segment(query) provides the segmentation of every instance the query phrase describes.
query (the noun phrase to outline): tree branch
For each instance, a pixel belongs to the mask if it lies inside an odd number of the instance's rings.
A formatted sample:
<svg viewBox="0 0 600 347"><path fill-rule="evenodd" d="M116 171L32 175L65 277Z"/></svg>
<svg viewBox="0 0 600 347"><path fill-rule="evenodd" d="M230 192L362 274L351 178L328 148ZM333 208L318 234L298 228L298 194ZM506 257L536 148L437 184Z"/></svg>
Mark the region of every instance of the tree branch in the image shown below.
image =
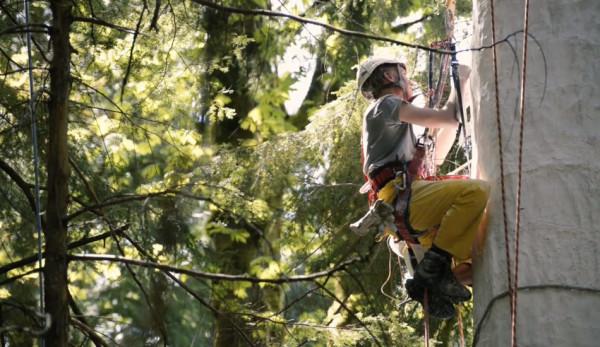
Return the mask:
<svg viewBox="0 0 600 347"><path fill-rule="evenodd" d="M103 340L94 329L89 326L79 319L71 318L70 319L70 323L82 332L93 342L96 347L110 347L110 345Z"/></svg>
<svg viewBox="0 0 600 347"><path fill-rule="evenodd" d="M235 275L215 273L211 273L199 271L180 268L155 262L139 260L111 255L76 254L68 256L69 260L90 261L103 261L116 262L135 265L143 267L158 269L169 272L183 274L196 278L221 281L238 281L256 283L266 283L279 284L297 282L312 281L319 278L330 276L336 272L340 271L349 265L360 260L358 259L351 259L340 264L332 269L311 274L288 277L274 278L261 278L242 275Z"/></svg>
<svg viewBox="0 0 600 347"><path fill-rule="evenodd" d="M102 338L89 324L83 315L81 311L74 300L69 290L68 292L68 297L69 305L75 316L71 318L71 323L81 330L93 342L96 347L110 347Z"/></svg>
<svg viewBox="0 0 600 347"><path fill-rule="evenodd" d="M17 25L6 28L0 32L0 36L7 34L17 34L30 32L33 33L42 33L49 34L50 27L46 25L42 24L29 24L29 26L25 25ZM34 29L39 28L41 29Z"/></svg>
<svg viewBox="0 0 600 347"><path fill-rule="evenodd" d="M403 32L407 30L410 26L417 24L424 21L429 18L432 17L432 13L428 13L417 19L409 22L403 23L401 23L392 27L392 32L397 33Z"/></svg>
<svg viewBox="0 0 600 347"><path fill-rule="evenodd" d="M287 18L301 23L317 25L329 30L343 35L363 38L396 44L402 46L436 52L442 54L451 54L452 52L445 50L437 49L422 45L405 42L382 36L344 29L326 23L300 16L263 9L245 9L220 5L207 0L193 0L191 1L200 5L222 11L244 15L256 16L279 17Z"/></svg>
<svg viewBox="0 0 600 347"><path fill-rule="evenodd" d="M36 211L36 207L34 197L30 189L31 185L24 180L8 163L1 159L0 160L0 167L15 183L23 192L32 210L32 211Z"/></svg>
<svg viewBox="0 0 600 347"><path fill-rule="evenodd" d="M171 195L182 195L191 198L204 201L213 202L211 198L206 197L196 196L177 190L172 189L168 189L163 191L152 193L137 195L128 195L120 197L115 198L111 198L100 203L82 208L82 209L71 214L66 217L66 221L69 221L77 217L86 212L102 209L102 208L121 204L134 201L139 201L144 200L150 198Z"/></svg>
<svg viewBox="0 0 600 347"><path fill-rule="evenodd" d="M3 286L13 282L19 279L30 275L41 271L39 267L31 270L8 278L2 281L0 281L0 286ZM34 259L37 260L37 259L38 258Z"/></svg>
<svg viewBox="0 0 600 347"><path fill-rule="evenodd" d="M93 242L107 238L114 234L118 235L122 233L129 228L128 223L118 228L95 236L82 239L68 244L67 249L69 250L83 246ZM35 263L39 259L37 254L22 259L12 263L0 267L0 274L8 273L8 271ZM45 251L41 256L45 257Z"/></svg>
<svg viewBox="0 0 600 347"><path fill-rule="evenodd" d="M122 32L124 32L130 34L136 34L136 30L125 27L120 26L106 21L102 19L93 17L82 17L76 16L74 17L73 18L73 22L82 22L89 23L106 27Z"/></svg>
<svg viewBox="0 0 600 347"><path fill-rule="evenodd" d="M13 24L18 25L19 25L19 23L16 18L12 15L11 15L9 11L0 0L0 8L9 18ZM32 37L32 41L38 50L43 60L47 62L48 63L50 62L39 43L37 41L34 37Z"/></svg>
<svg viewBox="0 0 600 347"><path fill-rule="evenodd" d="M157 317L156 309L152 303L148 294L142 283L139 279L138 276L128 263L126 267L132 278L142 293L152 315L153 319ZM82 181L86 188L91 199L97 204L100 202L92 186L85 176L82 170L80 169L72 158L69 158L70 165L74 168L78 177ZM111 229L114 228L112 222L107 218L102 209L92 211L105 220ZM159 328L163 341L166 347L168 341L167 334L162 324L157 324ZM121 246L118 238L113 234L112 236L118 249L122 256L125 256L125 252ZM81 204L85 207L89 207L84 204Z"/></svg>
<svg viewBox="0 0 600 347"><path fill-rule="evenodd" d="M138 35L140 34L141 26L145 11L147 10L147 4L144 0L144 4L137 23L136 28L133 34L132 44L130 49L128 62L123 80L121 85L120 102L123 102L123 97L125 90L126 85L128 81L131 70L134 50Z"/></svg>
<svg viewBox="0 0 600 347"><path fill-rule="evenodd" d="M358 321L361 326L363 326L368 333L372 338L376 345L381 347L381 345L379 341L376 336L375 336L364 322L358 317L356 315L347 305L338 298L329 290L323 285L317 282L319 281L314 281L315 285L316 284L324 291L345 310L355 319Z"/></svg>
<svg viewBox="0 0 600 347"><path fill-rule="evenodd" d="M205 300L196 293L189 287L169 271L162 270L163 273L177 284L184 290L194 298L203 306L210 310L215 316L221 316L224 314L211 305ZM132 244L141 255L155 261L155 259L136 242L132 239L124 232L124 237ZM232 320L225 316L230 322L238 334L247 342L249 346L255 346L250 339L238 325Z"/></svg>
<svg viewBox="0 0 600 347"><path fill-rule="evenodd" d="M153 13L153 16L151 20L150 29L154 29L157 33L159 31L158 24L158 22L160 14L161 0L155 0L155 5Z"/></svg>

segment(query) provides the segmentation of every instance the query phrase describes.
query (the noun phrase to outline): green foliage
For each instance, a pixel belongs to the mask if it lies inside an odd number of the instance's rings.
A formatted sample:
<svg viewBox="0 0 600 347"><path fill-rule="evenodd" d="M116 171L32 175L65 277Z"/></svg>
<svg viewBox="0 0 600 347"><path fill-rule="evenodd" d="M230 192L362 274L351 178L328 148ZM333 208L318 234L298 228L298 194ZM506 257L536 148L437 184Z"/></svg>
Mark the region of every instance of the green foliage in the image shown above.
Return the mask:
<svg viewBox="0 0 600 347"><path fill-rule="evenodd" d="M220 345L219 334L229 334L232 346L245 344L231 323L238 325L258 345L369 346L377 339L383 345L412 346L421 344L420 311L412 304L402 307L378 294L387 273L387 250L369 238L360 239L348 231L348 224L361 216L366 207L366 198L357 192L363 181L360 164L360 128L365 102L355 91L353 65L379 47L374 42L321 31L287 20L218 12L190 2L163 3L155 13L153 6L162 2L93 0L75 3L73 16L100 19L112 23L113 27L74 20L69 38L73 49L69 120L70 194L68 223L70 241L80 240L128 224L127 239L119 235L78 247L72 253L111 254L208 272L243 275L266 279L293 277L328 270L354 257L362 258L342 271L310 281L273 284L196 279L188 275L176 275L187 290L158 270L107 262L69 262L69 290L85 321L111 344L194 346ZM0 35L0 157L30 186L34 181L30 127L27 112L26 52L23 37L15 34ZM441 37L439 14L425 22L424 36L396 32L393 25L399 18L419 10L423 13L440 13L440 1L305 1L285 4L285 9L348 29L419 40ZM32 209L22 189L3 170L0 174L0 266L33 254L37 244ZM294 84L307 73L278 74L278 65L290 45L301 40L319 65L299 115L290 115L283 104L293 96ZM33 58L41 163L54 148L48 148L47 103L49 99L49 35L34 32ZM34 269L33 264L0 274L0 299L10 299L31 307L36 307L37 275L11 279ZM448 345L455 340L454 322L433 327L437 338ZM0 28L12 27L19 8L8 2L0 15ZM33 2L32 14L34 23L50 23L47 3ZM221 4L246 8L278 7L276 2L230 0ZM23 333L9 333L9 345L32 345L33 338ZM31 325L26 315L1 313L7 324ZM86 344L86 331L72 326L71 335L74 345ZM41 165L42 202L45 196L47 174ZM396 297L403 297L396 277L390 289ZM154 14L158 13L157 30L149 27ZM458 1L460 12L468 1ZM136 246L153 256L150 260ZM139 25L140 34L130 34Z"/></svg>

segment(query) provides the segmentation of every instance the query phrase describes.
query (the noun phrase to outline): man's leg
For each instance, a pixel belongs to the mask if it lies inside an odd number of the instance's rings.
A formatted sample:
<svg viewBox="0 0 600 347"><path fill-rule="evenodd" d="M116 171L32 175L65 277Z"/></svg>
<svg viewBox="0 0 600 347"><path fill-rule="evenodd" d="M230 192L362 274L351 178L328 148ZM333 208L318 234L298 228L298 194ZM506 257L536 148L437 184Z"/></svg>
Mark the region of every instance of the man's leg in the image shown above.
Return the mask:
<svg viewBox="0 0 600 347"><path fill-rule="evenodd" d="M426 230L435 226L439 227L432 244L449 253L458 260L465 260L470 258L472 245L475 235L488 199L489 191L489 186L487 182L479 180L447 180L443 181L417 181L413 183L410 204L410 225L417 230Z"/></svg>
<svg viewBox="0 0 600 347"><path fill-rule="evenodd" d="M439 226L437 233L433 236L430 250L426 252L416 271L415 280L433 291L448 296L454 303L470 299L470 292L456 280L451 270L451 261L453 256L458 259L463 260L470 257L473 240L487 202L489 187L487 183L479 180L450 180L433 182L421 181L415 182L412 187L413 191L410 204L410 222L413 228L420 230L425 230L435 226ZM427 241L427 237L423 237L421 241Z"/></svg>

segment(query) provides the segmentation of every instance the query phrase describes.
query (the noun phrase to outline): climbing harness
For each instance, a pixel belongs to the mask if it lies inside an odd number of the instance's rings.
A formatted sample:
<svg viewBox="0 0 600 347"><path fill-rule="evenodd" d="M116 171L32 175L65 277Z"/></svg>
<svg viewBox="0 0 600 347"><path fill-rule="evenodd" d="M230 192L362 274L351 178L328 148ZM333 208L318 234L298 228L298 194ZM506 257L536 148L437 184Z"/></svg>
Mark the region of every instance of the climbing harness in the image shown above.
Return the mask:
<svg viewBox="0 0 600 347"><path fill-rule="evenodd" d="M396 195L394 203L395 221L390 228L389 217L386 217L387 223L377 236L378 242L387 237L388 248L391 242L396 243L402 241L406 244L405 249L409 256L403 257L408 267L417 268L417 258L412 248L419 247L418 234L409 224L409 205L412 182L417 179L437 180L446 179L460 179L469 178L465 176L448 176L440 177L436 175L434 158L435 148L435 139L432 135L430 129L426 128L422 136L417 139L415 146L415 153L411 161L391 163L369 175L365 177L366 182L361 189L362 193L369 192L369 206L383 202L376 199L380 189L392 182L396 185ZM433 43L430 47L444 49L452 53L440 56L439 78L434 90L433 68L436 58L432 50L429 51L428 68L428 99L427 106L431 108L437 108L442 99L445 85L449 73L458 98L457 102L459 127L457 131L457 138L462 133L464 148L469 164L471 147L470 138L467 133L455 45L451 40L449 35L448 39ZM429 298L426 288L421 302L424 310L424 330L425 346L429 346ZM462 318L458 316L461 341L464 346L464 335L462 329ZM365 153L361 149L361 159Z"/></svg>

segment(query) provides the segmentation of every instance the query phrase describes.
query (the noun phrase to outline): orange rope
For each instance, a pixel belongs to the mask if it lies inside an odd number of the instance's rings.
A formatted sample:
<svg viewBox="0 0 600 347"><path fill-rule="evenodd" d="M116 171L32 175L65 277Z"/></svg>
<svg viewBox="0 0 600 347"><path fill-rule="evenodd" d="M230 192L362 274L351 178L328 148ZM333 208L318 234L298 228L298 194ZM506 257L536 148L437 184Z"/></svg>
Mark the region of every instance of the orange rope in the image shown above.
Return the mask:
<svg viewBox="0 0 600 347"><path fill-rule="evenodd" d="M519 264L520 219L521 201L523 148L525 111L525 95L527 60L528 28L529 16L529 0L525 0L524 11L524 37L523 39L522 66L520 90L520 117L519 150L518 165L517 190L515 211L516 215L515 236L515 259L514 282L512 281L510 261L510 250L509 246L505 195L504 168L502 144L502 133L499 106L497 60L497 55L496 46L493 47L493 60L495 84L496 110L498 133L500 168L500 176L505 237L507 267L508 285L508 292L510 296L511 330L511 347L517 347L517 292ZM495 21L495 13L494 0L491 0L492 32L492 40L496 42Z"/></svg>
<svg viewBox="0 0 600 347"><path fill-rule="evenodd" d="M504 166L503 154L502 131L502 126L500 112L499 97L498 74L497 49L494 44L492 54L493 60L495 93L496 118L498 134L498 143L500 167L500 175L501 195L504 231L505 249L506 262L508 286L508 292L510 296L510 305L511 327L514 319L514 303L512 294L513 290L511 271L508 223L506 204L506 192ZM491 10L492 36L492 41L496 42L495 17L495 11L494 0L490 0Z"/></svg>
<svg viewBox="0 0 600 347"><path fill-rule="evenodd" d="M524 17L524 36L523 41L522 64L521 82L520 91L520 123L519 146L518 173L518 185L516 201L516 217L515 240L515 279L512 293L514 310L511 329L512 339L512 346L516 347L517 345L516 329L517 325L517 294L519 261L519 246L520 224L521 198L522 176L523 143L524 135L525 107L525 91L526 81L527 59L528 30L529 14L529 0L525 0Z"/></svg>

